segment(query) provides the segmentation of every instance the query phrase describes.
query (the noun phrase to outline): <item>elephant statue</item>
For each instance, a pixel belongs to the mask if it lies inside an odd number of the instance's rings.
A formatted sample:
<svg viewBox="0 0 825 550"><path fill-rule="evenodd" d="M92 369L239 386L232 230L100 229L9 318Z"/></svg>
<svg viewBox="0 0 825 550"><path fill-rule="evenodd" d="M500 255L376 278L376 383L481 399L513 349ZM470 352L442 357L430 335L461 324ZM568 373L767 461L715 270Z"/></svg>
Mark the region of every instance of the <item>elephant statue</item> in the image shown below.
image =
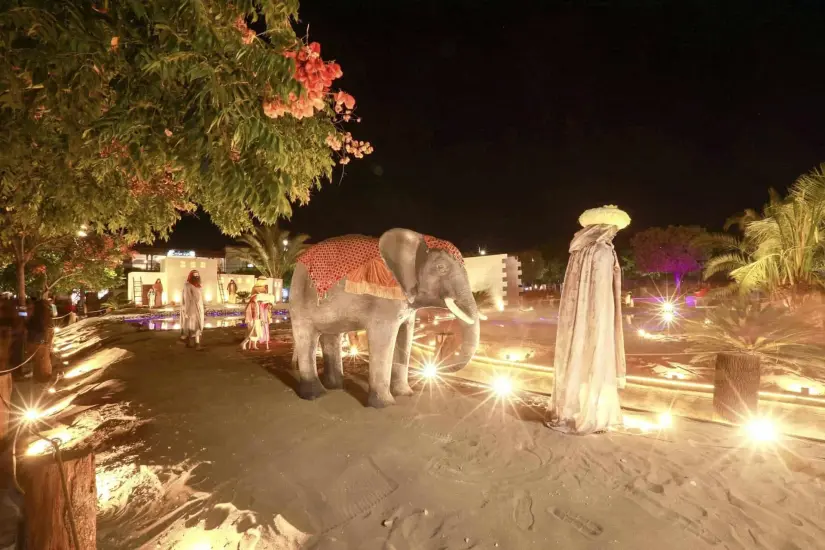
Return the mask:
<svg viewBox="0 0 825 550"><path fill-rule="evenodd" d="M369 384L368 405L379 409L395 403L394 396L407 396L413 393L408 381L408 368L414 332L416 310L425 307L448 308L462 323L462 343L458 354L439 366L440 372L454 372L464 367L473 357L479 342L480 318L460 252L451 243L405 229L396 229L385 232L379 239L358 235L348 235L327 240L310 247L298 260L292 280L290 312L294 342L293 362L297 362L300 379L298 393L303 399L315 399L330 389L343 388L342 334L366 328L369 350ZM324 365L323 381L319 378L316 367L316 350L320 339Z"/></svg>

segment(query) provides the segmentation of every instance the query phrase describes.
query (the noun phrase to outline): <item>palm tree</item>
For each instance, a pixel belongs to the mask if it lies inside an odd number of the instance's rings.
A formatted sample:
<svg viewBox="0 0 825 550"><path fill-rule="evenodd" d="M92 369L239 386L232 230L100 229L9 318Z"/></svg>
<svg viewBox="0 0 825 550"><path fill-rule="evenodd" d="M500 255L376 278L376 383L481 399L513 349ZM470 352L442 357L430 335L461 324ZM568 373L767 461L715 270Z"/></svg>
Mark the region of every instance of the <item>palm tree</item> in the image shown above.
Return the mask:
<svg viewBox="0 0 825 550"><path fill-rule="evenodd" d="M289 231L280 229L277 225L258 226L251 231L240 236L238 240L249 246L248 250L242 253L245 261L252 264L265 276L273 278L283 279L293 270L300 255L307 247L304 243L309 239L308 235L302 234L292 235Z"/></svg>
<svg viewBox="0 0 825 550"><path fill-rule="evenodd" d="M782 298L791 306L814 289L821 289L825 264L825 250L822 237L825 226L825 175L820 168L802 176L795 183L786 199L772 190L769 203L765 206L761 215L747 210L744 215L729 219L726 227L737 225L744 231L741 238L726 234L711 235L707 242L719 253L706 263L704 271L705 279L721 272L728 273L737 289L743 294L753 291L764 291L774 298Z"/></svg>
<svg viewBox="0 0 825 550"><path fill-rule="evenodd" d="M704 322L686 321L685 334L688 344L687 352L694 354L690 362L701 366L711 361L720 353L748 356L761 365L762 373L794 374L821 377L825 365L822 346L817 344L819 333L814 326L818 308L812 306L804 310L805 315L782 308L734 299L732 303L709 311Z"/></svg>
<svg viewBox="0 0 825 550"><path fill-rule="evenodd" d="M733 423L740 423L756 412L762 375L769 374L783 378L793 374L814 380L821 377L824 365L822 345L816 344L818 334L810 320L816 317L816 310L791 312L786 309L742 300L737 304L712 310L704 323L688 322L686 333L689 344L687 352L695 354L691 362L713 370L714 384L713 413Z"/></svg>

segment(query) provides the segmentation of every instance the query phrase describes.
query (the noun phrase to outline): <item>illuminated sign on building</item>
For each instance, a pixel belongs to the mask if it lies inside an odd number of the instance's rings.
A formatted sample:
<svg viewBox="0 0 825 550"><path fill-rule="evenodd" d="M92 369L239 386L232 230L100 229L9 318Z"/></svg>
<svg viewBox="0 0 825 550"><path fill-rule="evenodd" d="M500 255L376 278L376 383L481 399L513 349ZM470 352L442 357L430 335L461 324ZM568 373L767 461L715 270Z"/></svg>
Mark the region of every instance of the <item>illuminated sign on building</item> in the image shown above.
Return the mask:
<svg viewBox="0 0 825 550"><path fill-rule="evenodd" d="M167 257L189 257L193 258L197 256L194 250L173 250L168 250Z"/></svg>

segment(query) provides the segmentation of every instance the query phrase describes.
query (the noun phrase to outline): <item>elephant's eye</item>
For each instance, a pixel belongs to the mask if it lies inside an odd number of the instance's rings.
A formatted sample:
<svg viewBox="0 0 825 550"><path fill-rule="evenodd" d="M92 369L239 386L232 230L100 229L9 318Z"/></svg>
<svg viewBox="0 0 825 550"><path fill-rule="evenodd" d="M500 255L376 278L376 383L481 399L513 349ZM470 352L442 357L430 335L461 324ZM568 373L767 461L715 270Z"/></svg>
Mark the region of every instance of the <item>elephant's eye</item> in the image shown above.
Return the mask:
<svg viewBox="0 0 825 550"><path fill-rule="evenodd" d="M447 273L448 269L447 265L443 263L435 263L435 268L439 274L443 274L442 275Z"/></svg>

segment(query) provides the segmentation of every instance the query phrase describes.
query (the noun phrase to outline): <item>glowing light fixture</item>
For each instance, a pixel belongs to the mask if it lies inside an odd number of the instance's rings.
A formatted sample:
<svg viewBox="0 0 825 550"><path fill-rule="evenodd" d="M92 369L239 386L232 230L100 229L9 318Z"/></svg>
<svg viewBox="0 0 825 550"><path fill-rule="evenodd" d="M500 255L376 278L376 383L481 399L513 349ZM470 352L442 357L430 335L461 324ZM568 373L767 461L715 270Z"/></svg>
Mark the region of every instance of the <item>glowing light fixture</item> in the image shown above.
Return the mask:
<svg viewBox="0 0 825 550"><path fill-rule="evenodd" d="M664 313L666 313L670 312L670 313L674 312L674 305L673 303L669 301L665 301L664 303L663 301L661 308Z"/></svg>
<svg viewBox="0 0 825 550"><path fill-rule="evenodd" d="M675 320L675 316L673 312L671 311L664 311L662 314L662 319L665 323L669 324L671 323Z"/></svg>
<svg viewBox="0 0 825 550"><path fill-rule="evenodd" d="M639 337L645 338L647 334L647 332L643 329L639 329L637 332Z"/></svg>
<svg viewBox="0 0 825 550"><path fill-rule="evenodd" d="M53 447L50 442L39 439L37 440L28 447L25 454L31 456L44 454L53 450ZM54 439L58 440L60 445L62 445L70 441L72 438L71 433L64 431L48 437L50 440Z"/></svg>
<svg viewBox="0 0 825 550"><path fill-rule="evenodd" d="M668 428L672 426L673 421L672 416L670 412L663 412L658 415L658 423L660 428Z"/></svg>
<svg viewBox="0 0 825 550"><path fill-rule="evenodd" d="M35 409L27 409L24 414L24 419L28 422L32 422L38 419L42 416L41 412Z"/></svg>
<svg viewBox="0 0 825 550"><path fill-rule="evenodd" d="M289 242L288 239L283 239L282 243L284 246L288 246Z"/></svg>
<svg viewBox="0 0 825 550"><path fill-rule="evenodd" d="M47 391L51 394L55 394L56 393L56 389L53 387L49 387Z"/></svg>
<svg viewBox="0 0 825 550"><path fill-rule="evenodd" d="M64 377L68 379L77 377L87 373L97 368L96 366L90 363L86 363L74 368L65 373Z"/></svg>
<svg viewBox="0 0 825 550"><path fill-rule="evenodd" d="M428 363L423 366L421 373L424 378L432 379L436 377L438 373L438 370L436 365L432 363Z"/></svg>
<svg viewBox="0 0 825 550"><path fill-rule="evenodd" d="M348 353L350 356L354 357L359 355L359 351L357 347L358 346L351 346Z"/></svg>
<svg viewBox="0 0 825 550"><path fill-rule="evenodd" d="M487 252L485 248L479 248L479 255L484 256L488 253Z"/></svg>
<svg viewBox="0 0 825 550"><path fill-rule="evenodd" d="M745 427L745 430L748 436L752 439L759 442L771 442L777 440L778 434L775 424L770 420L765 418L755 418L748 422Z"/></svg>
<svg viewBox="0 0 825 550"><path fill-rule="evenodd" d="M88 236L87 232L81 229L82 230L78 230L76 234L77 234L78 237L83 238Z"/></svg>
<svg viewBox="0 0 825 550"><path fill-rule="evenodd" d="M502 375L495 378L493 381L491 386L494 393L500 398L506 397L510 395L513 390L513 386L512 382L510 378Z"/></svg>

